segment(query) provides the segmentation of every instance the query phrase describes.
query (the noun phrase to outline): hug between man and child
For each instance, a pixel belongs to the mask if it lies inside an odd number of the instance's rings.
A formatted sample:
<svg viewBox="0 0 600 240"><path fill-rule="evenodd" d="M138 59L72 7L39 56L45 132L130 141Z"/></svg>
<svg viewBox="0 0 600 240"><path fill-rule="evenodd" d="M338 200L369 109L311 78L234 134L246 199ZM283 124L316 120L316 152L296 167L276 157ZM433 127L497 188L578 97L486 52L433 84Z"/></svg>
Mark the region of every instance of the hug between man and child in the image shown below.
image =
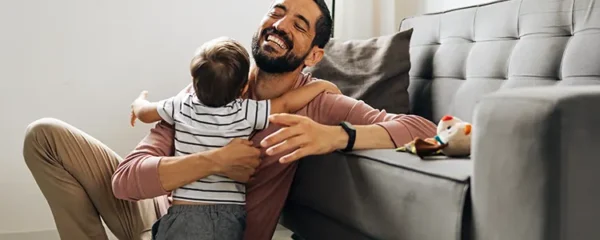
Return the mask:
<svg viewBox="0 0 600 240"><path fill-rule="evenodd" d="M277 98L258 101L242 97L247 84L250 66L249 54L240 43L233 39L225 37L220 37L203 44L193 57L190 68L194 91L187 93L181 93L176 96L156 102L147 101L147 91L142 92L132 105L132 126L137 118L144 123L152 123L163 120L174 126L175 132L174 143L176 155L184 155L219 148L238 138L249 139L253 132L267 128L269 115L277 113L293 113L304 107L318 95L324 92L339 94L340 90L332 83L321 80L314 81L302 87L292 90ZM153 239L191 239L195 236L216 237L220 239L242 239L245 222L245 184L219 175L211 175L174 190L172 196L174 201L167 214L154 224L152 230Z"/></svg>

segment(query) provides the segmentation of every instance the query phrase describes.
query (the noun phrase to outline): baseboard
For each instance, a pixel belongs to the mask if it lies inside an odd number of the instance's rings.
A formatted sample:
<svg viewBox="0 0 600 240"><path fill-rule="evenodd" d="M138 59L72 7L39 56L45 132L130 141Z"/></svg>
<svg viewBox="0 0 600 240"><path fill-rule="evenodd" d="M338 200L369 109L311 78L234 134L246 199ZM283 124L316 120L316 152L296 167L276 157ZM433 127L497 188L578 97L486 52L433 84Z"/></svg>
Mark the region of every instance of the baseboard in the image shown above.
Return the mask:
<svg viewBox="0 0 600 240"><path fill-rule="evenodd" d="M57 229L50 229L48 230L44 230L29 232L24 232L4 233L0 233L0 240L41 240L39 239L48 240L60 240L60 238ZM109 240L117 240L117 238L108 230L107 233Z"/></svg>
<svg viewBox="0 0 600 240"><path fill-rule="evenodd" d="M50 230L45 230L29 232L24 232L4 233L0 233L0 239L5 240L37 240L41 239L48 240L60 240L60 238L56 229L48 229Z"/></svg>

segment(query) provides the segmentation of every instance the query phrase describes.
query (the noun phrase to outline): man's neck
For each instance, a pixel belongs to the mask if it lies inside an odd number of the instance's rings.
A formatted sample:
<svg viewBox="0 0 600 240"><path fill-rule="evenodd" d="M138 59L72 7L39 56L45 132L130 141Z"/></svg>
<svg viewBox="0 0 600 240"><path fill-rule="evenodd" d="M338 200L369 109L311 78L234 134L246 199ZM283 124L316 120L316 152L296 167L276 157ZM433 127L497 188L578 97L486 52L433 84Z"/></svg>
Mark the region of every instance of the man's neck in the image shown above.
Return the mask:
<svg viewBox="0 0 600 240"><path fill-rule="evenodd" d="M292 72L280 74L273 74L262 71L256 67L253 67L251 77L251 90L254 94L257 100L272 99L280 96L292 89L295 85L298 80L301 69Z"/></svg>

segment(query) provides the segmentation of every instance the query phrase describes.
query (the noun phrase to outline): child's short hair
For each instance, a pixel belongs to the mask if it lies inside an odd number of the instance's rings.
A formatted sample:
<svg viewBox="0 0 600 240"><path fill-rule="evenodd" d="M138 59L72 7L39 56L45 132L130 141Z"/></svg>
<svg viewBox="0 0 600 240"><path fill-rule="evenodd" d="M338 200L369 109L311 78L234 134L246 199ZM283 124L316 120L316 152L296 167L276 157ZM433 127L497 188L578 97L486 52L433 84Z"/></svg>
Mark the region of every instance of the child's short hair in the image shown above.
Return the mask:
<svg viewBox="0 0 600 240"><path fill-rule="evenodd" d="M248 77L250 65L249 54L241 44L232 38L220 37L203 44L198 50L192 60L190 68L191 74L193 78L193 85L197 96L201 103L210 107L222 107L240 97L242 91L248 81Z"/></svg>

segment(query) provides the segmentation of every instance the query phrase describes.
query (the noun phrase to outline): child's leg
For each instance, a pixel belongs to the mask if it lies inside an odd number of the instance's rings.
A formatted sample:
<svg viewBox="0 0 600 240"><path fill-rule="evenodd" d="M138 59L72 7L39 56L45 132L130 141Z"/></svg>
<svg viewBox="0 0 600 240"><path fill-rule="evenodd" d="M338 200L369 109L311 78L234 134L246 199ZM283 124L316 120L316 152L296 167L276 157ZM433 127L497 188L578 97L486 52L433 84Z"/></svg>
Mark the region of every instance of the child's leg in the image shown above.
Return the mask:
<svg viewBox="0 0 600 240"><path fill-rule="evenodd" d="M237 205L175 205L170 208L168 214L161 218L155 232L153 230L154 239L158 240L169 239L185 240L189 239L232 240L242 240L245 223L245 211L243 206Z"/></svg>

